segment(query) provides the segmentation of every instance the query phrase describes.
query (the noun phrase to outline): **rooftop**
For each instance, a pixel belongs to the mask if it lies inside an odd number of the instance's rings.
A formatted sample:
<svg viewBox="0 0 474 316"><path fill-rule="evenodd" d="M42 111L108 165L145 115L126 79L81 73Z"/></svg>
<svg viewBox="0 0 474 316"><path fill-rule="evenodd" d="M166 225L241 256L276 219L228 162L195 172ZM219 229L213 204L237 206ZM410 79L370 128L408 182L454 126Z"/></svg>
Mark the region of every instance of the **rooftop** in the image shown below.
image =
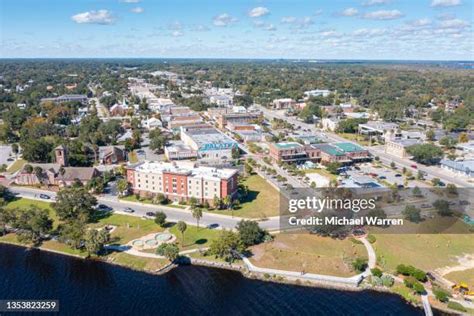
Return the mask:
<svg viewBox="0 0 474 316"><path fill-rule="evenodd" d="M279 149L292 149L301 148L304 146L299 143L295 142L281 142L279 143L275 143L274 145Z"/></svg>
<svg viewBox="0 0 474 316"><path fill-rule="evenodd" d="M224 168L215 168L211 167L197 166L193 163L185 162L177 162L173 163L167 162L158 162L146 161L134 166L133 169L139 172L152 173L156 174L160 174L164 172L172 173L183 174L196 178L200 178L212 180L228 179L238 172L238 171L234 169Z"/></svg>
<svg viewBox="0 0 474 316"><path fill-rule="evenodd" d="M336 146L340 149L345 152L356 152L365 151L365 149L355 144L347 142L342 142L344 143L335 143L334 146Z"/></svg>

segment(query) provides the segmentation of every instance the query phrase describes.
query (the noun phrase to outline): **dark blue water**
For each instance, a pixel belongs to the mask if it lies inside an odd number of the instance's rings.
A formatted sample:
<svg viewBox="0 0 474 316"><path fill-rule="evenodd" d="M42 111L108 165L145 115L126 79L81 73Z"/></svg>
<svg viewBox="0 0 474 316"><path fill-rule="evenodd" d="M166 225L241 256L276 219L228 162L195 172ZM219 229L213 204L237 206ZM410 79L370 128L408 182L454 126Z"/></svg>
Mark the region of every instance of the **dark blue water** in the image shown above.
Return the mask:
<svg viewBox="0 0 474 316"><path fill-rule="evenodd" d="M134 271L100 262L82 260L35 250L26 250L20 247L0 244L0 299L58 299L60 303L60 315L67 315L226 315L423 315L422 310L410 306L397 296L369 291L365 292L349 292L279 284L247 279L239 273L230 271L191 266L180 267L162 276L157 276Z"/></svg>

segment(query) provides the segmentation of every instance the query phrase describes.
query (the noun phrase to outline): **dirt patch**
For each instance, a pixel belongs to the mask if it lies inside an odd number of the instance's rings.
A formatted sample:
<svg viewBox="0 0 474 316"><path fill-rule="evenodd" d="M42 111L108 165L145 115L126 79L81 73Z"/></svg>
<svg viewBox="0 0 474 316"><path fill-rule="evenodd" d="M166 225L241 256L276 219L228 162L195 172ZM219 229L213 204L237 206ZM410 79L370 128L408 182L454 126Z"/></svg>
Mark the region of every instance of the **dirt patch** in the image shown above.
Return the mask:
<svg viewBox="0 0 474 316"><path fill-rule="evenodd" d="M462 271L474 268L474 254L468 254L466 255L457 257L457 262L460 264L453 266L448 266L441 268L435 270L437 273L443 276L452 272Z"/></svg>

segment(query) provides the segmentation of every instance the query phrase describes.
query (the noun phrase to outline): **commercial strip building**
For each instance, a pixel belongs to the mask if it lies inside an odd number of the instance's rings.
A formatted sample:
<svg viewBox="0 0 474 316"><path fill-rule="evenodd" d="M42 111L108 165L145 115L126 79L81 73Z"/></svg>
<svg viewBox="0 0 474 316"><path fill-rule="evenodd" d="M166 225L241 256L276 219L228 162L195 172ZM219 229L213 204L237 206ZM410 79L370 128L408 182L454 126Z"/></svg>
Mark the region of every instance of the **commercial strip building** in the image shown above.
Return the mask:
<svg viewBox="0 0 474 316"><path fill-rule="evenodd" d="M449 160L441 160L440 163L442 169L448 170L457 174L464 175L462 176L474 177L474 159L470 160L455 161Z"/></svg>
<svg viewBox="0 0 474 316"><path fill-rule="evenodd" d="M220 169L209 167L198 166L193 163L187 162L150 162L146 161L127 168L127 179L134 194L139 194L143 196L154 196L158 194L163 194L169 199L173 201L186 201L191 198L195 198L201 203L207 202L212 204L215 197L222 198L229 196L233 197L237 194L238 182L238 171L234 169L230 169L224 168Z"/></svg>
<svg viewBox="0 0 474 316"><path fill-rule="evenodd" d="M236 124L242 124L247 123L245 124L253 123L257 121L263 120L263 113L259 111L257 112L249 112L243 113L229 112L217 114L215 118L218 124L219 128L225 128L229 123Z"/></svg>
<svg viewBox="0 0 474 316"><path fill-rule="evenodd" d="M238 148L238 143L212 126L189 126L187 127L181 127L181 141L199 154L197 158L211 160L224 160L231 159L232 155L232 151L234 148Z"/></svg>
<svg viewBox="0 0 474 316"><path fill-rule="evenodd" d="M165 157L170 160L171 160L197 159L198 155L197 151L191 148L190 146L186 145L181 141L172 141L169 145L165 147L164 152L165 150Z"/></svg>
<svg viewBox="0 0 474 316"><path fill-rule="evenodd" d="M75 94L71 95L62 95L57 97L51 98L42 98L40 103L47 102L61 103L66 102L79 102L84 104L87 103L88 99L86 95L80 95Z"/></svg>
<svg viewBox="0 0 474 316"><path fill-rule="evenodd" d="M419 144L423 143L419 140L415 139L389 139L391 140L386 140L385 145L385 151L386 153L394 155L401 158L406 158L410 156L407 151L408 147L418 144Z"/></svg>
<svg viewBox="0 0 474 316"><path fill-rule="evenodd" d="M333 162L338 162L344 164L349 164L354 162L370 160L370 155L367 150L353 143L335 143L331 144L327 143L303 145L296 142L284 142L282 143L270 144L270 156L274 161L289 162L294 162L315 161L327 164Z"/></svg>

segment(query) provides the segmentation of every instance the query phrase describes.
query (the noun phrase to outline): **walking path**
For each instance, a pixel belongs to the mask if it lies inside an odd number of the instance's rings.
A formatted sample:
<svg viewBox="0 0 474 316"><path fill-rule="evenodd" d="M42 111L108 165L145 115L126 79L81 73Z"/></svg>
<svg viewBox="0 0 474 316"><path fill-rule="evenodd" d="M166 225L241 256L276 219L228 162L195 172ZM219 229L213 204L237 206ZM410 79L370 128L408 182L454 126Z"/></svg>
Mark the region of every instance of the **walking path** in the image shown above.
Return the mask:
<svg viewBox="0 0 474 316"><path fill-rule="evenodd" d="M152 253L144 252L137 250L132 247L128 245L108 245L104 248L108 250L113 250L125 253L130 255L147 258L164 259L166 259L166 257ZM200 249L193 249L182 251L178 254L182 255L185 255L203 250L207 250L209 248L202 248Z"/></svg>
<svg viewBox="0 0 474 316"><path fill-rule="evenodd" d="M433 316L433 313L430 304L428 294L425 294L421 295L423 306L425 313L426 316Z"/></svg>

